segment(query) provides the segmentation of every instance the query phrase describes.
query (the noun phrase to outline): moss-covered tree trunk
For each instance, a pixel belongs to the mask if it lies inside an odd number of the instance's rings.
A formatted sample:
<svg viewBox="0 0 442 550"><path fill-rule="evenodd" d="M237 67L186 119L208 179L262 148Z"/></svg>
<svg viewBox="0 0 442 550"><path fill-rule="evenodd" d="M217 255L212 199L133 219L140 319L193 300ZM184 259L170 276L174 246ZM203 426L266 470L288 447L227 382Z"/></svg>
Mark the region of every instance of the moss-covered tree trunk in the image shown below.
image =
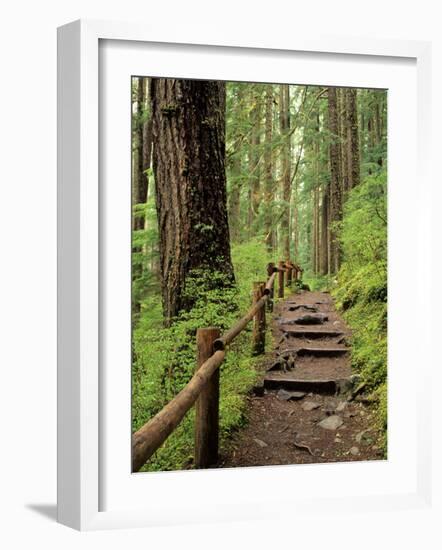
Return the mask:
<svg viewBox="0 0 442 550"><path fill-rule="evenodd" d="M154 146L153 151L153 166L156 188L156 200L160 245L160 264L164 318L167 326L181 310L190 310L201 288L218 288L231 285L235 280L231 261L226 199L225 156L225 83L216 81L200 81L169 79L153 79L151 93Z"/></svg>

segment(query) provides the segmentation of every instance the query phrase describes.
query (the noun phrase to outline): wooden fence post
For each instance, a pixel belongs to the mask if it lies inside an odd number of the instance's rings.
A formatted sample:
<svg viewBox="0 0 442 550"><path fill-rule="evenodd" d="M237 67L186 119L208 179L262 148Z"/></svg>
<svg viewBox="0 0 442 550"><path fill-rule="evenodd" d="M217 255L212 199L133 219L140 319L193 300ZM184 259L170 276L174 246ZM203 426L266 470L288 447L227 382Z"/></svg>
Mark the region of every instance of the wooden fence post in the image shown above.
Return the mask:
<svg viewBox="0 0 442 550"><path fill-rule="evenodd" d="M266 326L265 313L265 308L263 305L256 313L253 319L252 346L252 355L259 355L265 352L265 330ZM253 305L259 301L264 294L265 283L261 282L253 282Z"/></svg>
<svg viewBox="0 0 442 550"><path fill-rule="evenodd" d="M286 286L289 287L291 287L292 281L292 267L289 260L286 262L287 270L288 268L287 275Z"/></svg>
<svg viewBox="0 0 442 550"><path fill-rule="evenodd" d="M195 468L202 469L215 464L218 460L219 430L219 367L213 374L201 392L195 404L196 411L195 418ZM196 334L197 350L197 369L214 353L213 344L214 340L220 337L220 329L213 327L198 329Z"/></svg>
<svg viewBox="0 0 442 550"><path fill-rule="evenodd" d="M283 299L284 295L284 263L283 261L279 261L278 266L279 271L278 274L278 297Z"/></svg>

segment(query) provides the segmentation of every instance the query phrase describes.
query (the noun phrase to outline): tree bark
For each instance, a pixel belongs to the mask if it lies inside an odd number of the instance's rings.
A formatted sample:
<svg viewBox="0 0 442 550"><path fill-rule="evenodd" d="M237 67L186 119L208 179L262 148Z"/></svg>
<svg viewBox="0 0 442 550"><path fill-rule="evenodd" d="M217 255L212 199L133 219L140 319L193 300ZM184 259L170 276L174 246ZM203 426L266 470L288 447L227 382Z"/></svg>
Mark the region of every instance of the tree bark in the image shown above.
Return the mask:
<svg viewBox="0 0 442 550"><path fill-rule="evenodd" d="M200 290L229 286L235 283L230 253L229 233L226 202L225 153L225 83L216 81L196 81L159 78L152 80L151 99L154 144L153 149L153 166L156 188L156 203L160 244L160 264L164 317L167 326L181 310L189 310L194 304ZM185 286L190 279L199 283Z"/></svg>

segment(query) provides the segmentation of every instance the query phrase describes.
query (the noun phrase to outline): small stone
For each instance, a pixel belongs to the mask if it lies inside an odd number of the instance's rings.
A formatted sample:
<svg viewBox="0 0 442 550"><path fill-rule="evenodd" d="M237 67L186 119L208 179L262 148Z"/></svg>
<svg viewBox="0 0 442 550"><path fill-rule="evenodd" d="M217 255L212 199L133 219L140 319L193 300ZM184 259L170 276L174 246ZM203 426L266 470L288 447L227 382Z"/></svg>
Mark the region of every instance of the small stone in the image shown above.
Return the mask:
<svg viewBox="0 0 442 550"><path fill-rule="evenodd" d="M305 392L301 392L295 391L290 392L283 389L280 389L277 393L277 397L278 399L283 401L296 400L302 399L306 394Z"/></svg>
<svg viewBox="0 0 442 550"><path fill-rule="evenodd" d="M330 416L334 414L336 409L336 406L334 402L330 402L325 405L324 409L323 409L326 415Z"/></svg>
<svg viewBox="0 0 442 550"><path fill-rule="evenodd" d="M280 389L277 393L277 398L280 400L284 401L288 401L291 397L291 393L283 389Z"/></svg>
<svg viewBox="0 0 442 550"><path fill-rule="evenodd" d="M343 440L338 437L336 437L334 441L336 443L341 443L342 441Z"/></svg>
<svg viewBox="0 0 442 550"><path fill-rule="evenodd" d="M268 444L261 440L257 438L254 438L254 441L262 448L264 448L268 446Z"/></svg>
<svg viewBox="0 0 442 550"><path fill-rule="evenodd" d="M302 404L302 409L305 411L311 411L316 409L320 407L320 404L312 401L307 401Z"/></svg>
<svg viewBox="0 0 442 550"><path fill-rule="evenodd" d="M360 444L364 436L365 432L366 431L361 431L363 432L358 433L355 438L356 442Z"/></svg>
<svg viewBox="0 0 442 550"><path fill-rule="evenodd" d="M299 400L305 397L306 393L304 392L296 391L290 392L291 394L291 400Z"/></svg>
<svg viewBox="0 0 442 550"><path fill-rule="evenodd" d="M343 425L343 421L342 418L336 415L325 417L318 425L325 429L331 430L335 430Z"/></svg>
<svg viewBox="0 0 442 550"><path fill-rule="evenodd" d="M355 447L351 447L350 451L350 455L351 454L355 456L359 455L359 448L354 446Z"/></svg>
<svg viewBox="0 0 442 550"><path fill-rule="evenodd" d="M336 412L343 412L345 409L347 405L348 404L344 401L341 401L336 408Z"/></svg>

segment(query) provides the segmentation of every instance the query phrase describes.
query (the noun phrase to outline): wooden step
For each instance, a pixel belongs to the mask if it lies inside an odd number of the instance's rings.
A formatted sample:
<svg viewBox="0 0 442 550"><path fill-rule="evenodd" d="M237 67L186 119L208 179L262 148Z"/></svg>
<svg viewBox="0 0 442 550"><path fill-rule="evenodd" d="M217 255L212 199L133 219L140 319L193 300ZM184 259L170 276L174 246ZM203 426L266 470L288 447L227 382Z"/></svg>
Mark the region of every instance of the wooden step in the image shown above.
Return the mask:
<svg viewBox="0 0 442 550"><path fill-rule="evenodd" d="M300 357L304 356L327 357L334 357L341 356L345 354L349 351L347 348L337 347L318 348L310 347L304 347L297 350L297 356Z"/></svg>
<svg viewBox="0 0 442 550"><path fill-rule="evenodd" d="M344 333L338 330L330 330L308 329L290 329L283 331L291 336L301 338L309 338L313 339L316 338L337 337L342 336Z"/></svg>
<svg viewBox="0 0 442 550"><path fill-rule="evenodd" d="M278 378L264 377L264 389L282 389L296 391L310 392L329 395L331 394L335 394L337 390L337 384L335 380L311 380L288 378Z"/></svg>

